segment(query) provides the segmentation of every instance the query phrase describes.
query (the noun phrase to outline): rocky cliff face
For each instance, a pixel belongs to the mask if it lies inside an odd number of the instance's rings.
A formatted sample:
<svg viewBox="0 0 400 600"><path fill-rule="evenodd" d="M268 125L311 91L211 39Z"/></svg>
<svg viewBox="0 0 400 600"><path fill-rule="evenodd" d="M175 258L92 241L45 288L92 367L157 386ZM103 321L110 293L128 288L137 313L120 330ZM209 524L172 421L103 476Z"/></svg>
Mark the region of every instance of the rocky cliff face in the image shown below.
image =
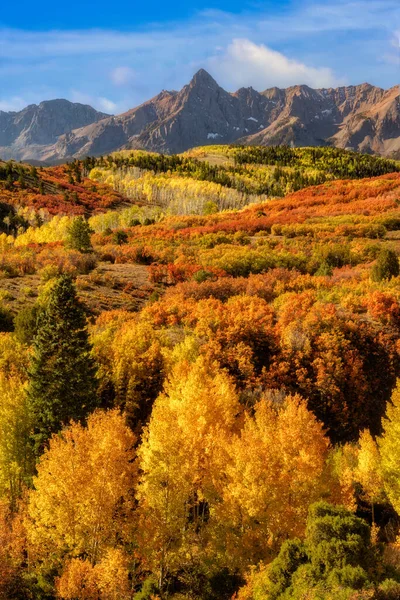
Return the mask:
<svg viewBox="0 0 400 600"><path fill-rule="evenodd" d="M264 130L243 139L243 143L264 145L290 143L297 146L308 145L332 145L342 148L350 147L358 151L377 153L387 156L397 156L400 152L400 88L396 87L386 91L368 84L332 89L313 90L305 86L297 86L283 90L284 96L279 97L279 111ZM262 94L270 96L270 89Z"/></svg>
<svg viewBox="0 0 400 600"><path fill-rule="evenodd" d="M12 158L19 159L40 159L42 154L46 154L49 146L55 144L61 135L106 118L107 114L98 112L89 106L62 100L44 101L38 105L31 105L19 112L12 112L8 113L0 111L0 156L4 159Z"/></svg>
<svg viewBox="0 0 400 600"><path fill-rule="evenodd" d="M0 113L0 153L3 157L32 158L53 161L88 155L100 155L121 149L138 148L167 153L178 153L195 146L219 143L234 143L269 145L275 144L310 145L331 145L400 158L400 87L384 90L367 84L331 89L314 90L306 86L296 86L285 89L273 88L260 93L251 88L243 88L234 93L227 93L205 70L200 70L181 91L165 91L142 105L116 117L108 117L91 109L63 101L42 104L37 107L29 107L20 113Z"/></svg>

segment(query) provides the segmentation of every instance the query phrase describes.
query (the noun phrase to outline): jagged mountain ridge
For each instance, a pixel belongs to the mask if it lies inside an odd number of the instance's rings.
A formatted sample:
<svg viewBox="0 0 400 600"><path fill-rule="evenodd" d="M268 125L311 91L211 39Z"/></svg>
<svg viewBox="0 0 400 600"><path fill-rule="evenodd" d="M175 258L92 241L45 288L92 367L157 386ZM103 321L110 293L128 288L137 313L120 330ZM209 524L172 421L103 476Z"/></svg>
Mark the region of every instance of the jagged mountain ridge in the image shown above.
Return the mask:
<svg viewBox="0 0 400 600"><path fill-rule="evenodd" d="M277 144L310 145L332 145L342 148L351 147L356 150L396 157L400 157L400 86L385 90L368 84L328 89L313 89L301 84L286 89L272 88L260 93L251 88L242 88L233 94L226 91L202 68L181 91L163 91L152 99L121 115L98 118L98 112L92 122L78 128L69 128L51 142L37 147L37 142L18 148L15 143L11 150L21 152L13 157L54 161L75 157L106 154L121 149L137 148L168 153L178 153L195 146L216 143L236 143L267 145ZM4 113L0 113L0 155L4 154L1 141L1 118Z"/></svg>
<svg viewBox="0 0 400 600"><path fill-rule="evenodd" d="M61 99L44 101L37 105L33 104L18 112L8 112L0 111L0 156L4 159L14 158L19 159L31 158L38 159L44 154L48 153L48 149L54 145L61 135L109 117L106 113L99 112L90 106Z"/></svg>

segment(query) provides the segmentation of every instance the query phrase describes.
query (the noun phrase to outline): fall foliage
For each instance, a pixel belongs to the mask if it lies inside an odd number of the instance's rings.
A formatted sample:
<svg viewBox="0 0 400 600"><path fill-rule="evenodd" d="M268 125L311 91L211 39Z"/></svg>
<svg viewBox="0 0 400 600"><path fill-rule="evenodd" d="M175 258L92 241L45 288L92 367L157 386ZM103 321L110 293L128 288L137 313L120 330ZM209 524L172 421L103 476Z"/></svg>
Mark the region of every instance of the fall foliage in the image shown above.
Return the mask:
<svg viewBox="0 0 400 600"><path fill-rule="evenodd" d="M174 157L129 150L106 157L87 158L56 167L36 168L0 162L0 599L9 600L167 600L271 600L296 599L391 600L398 597L400 582L400 297L399 284L400 178L399 163L331 148L272 148L209 146Z"/></svg>

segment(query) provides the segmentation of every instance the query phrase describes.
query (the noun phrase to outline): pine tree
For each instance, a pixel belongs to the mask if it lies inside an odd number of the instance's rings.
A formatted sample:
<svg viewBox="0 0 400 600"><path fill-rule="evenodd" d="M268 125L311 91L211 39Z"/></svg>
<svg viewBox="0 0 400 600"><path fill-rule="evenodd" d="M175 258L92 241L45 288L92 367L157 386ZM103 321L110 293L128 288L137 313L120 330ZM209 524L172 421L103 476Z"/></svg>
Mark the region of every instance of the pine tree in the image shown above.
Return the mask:
<svg viewBox="0 0 400 600"><path fill-rule="evenodd" d="M14 187L14 179L12 173L8 174L6 181L6 189L8 190L12 190Z"/></svg>
<svg viewBox="0 0 400 600"><path fill-rule="evenodd" d="M399 260L395 251L385 248L380 251L377 260L373 267L371 272L371 276L372 280L377 282L385 280L389 280L393 277L397 277L400 272Z"/></svg>
<svg viewBox="0 0 400 600"><path fill-rule="evenodd" d="M84 311L77 298L74 284L69 275L62 275L54 283L49 293L46 304L39 313L37 333L33 345L34 351L30 371L30 382L28 392L30 406L32 411L34 425L33 438L36 453L40 453L51 434L57 432L72 419L82 421L96 406L96 387L95 364L91 356L91 347L89 343Z"/></svg>
<svg viewBox="0 0 400 600"><path fill-rule="evenodd" d="M83 253L92 251L92 246L90 237L91 231L90 227L86 220L80 216L74 219L68 231L67 246L72 249Z"/></svg>

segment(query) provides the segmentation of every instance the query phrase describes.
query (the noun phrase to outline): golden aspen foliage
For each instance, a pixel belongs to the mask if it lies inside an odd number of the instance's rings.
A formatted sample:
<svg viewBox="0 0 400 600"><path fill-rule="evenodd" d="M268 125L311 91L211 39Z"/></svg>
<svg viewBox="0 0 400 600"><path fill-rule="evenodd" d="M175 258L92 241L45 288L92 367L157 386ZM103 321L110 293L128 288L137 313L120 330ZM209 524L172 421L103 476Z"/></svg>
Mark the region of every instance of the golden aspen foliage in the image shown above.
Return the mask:
<svg viewBox="0 0 400 600"><path fill-rule="evenodd" d="M322 495L324 469L329 443L320 424L312 413L307 410L306 403L299 396L287 397L283 404L277 406L269 399L263 399L256 405L254 417L247 416L243 429L232 441L229 451L231 458L226 467L227 483L223 495L223 502L218 509L220 522L225 530L224 544L226 555L231 557L234 564L244 567L267 558L278 548L280 542L288 537L302 536L305 530L308 506Z"/></svg>
<svg viewBox="0 0 400 600"><path fill-rule="evenodd" d="M170 214L207 214L207 202L214 202L218 210L226 210L232 208L241 208L250 202L259 200L259 197L239 192L231 187L226 187L218 183L181 176L169 173L155 175L151 172L138 169L126 170L93 168L90 175L91 180L107 184L119 192L130 198L140 199L151 204L156 204L166 208Z"/></svg>
<svg viewBox="0 0 400 600"><path fill-rule="evenodd" d="M0 371L5 377L16 376L19 380L24 381L27 379L27 374L30 356L30 351L25 345L17 341L13 335L9 333L0 333Z"/></svg>
<svg viewBox="0 0 400 600"><path fill-rule="evenodd" d="M146 422L151 412L152 403L161 390L163 381L163 358L161 350L161 345L153 328L145 323L135 323L131 321L121 327L115 337L111 346L112 358L112 376L116 394L116 402L125 412L130 425L136 429L137 424Z"/></svg>
<svg viewBox="0 0 400 600"><path fill-rule="evenodd" d="M356 479L362 486L365 499L373 505L384 497L384 484L381 472L380 464L381 460L378 445L368 430L364 430L361 434L359 439L358 462L355 472Z"/></svg>
<svg viewBox="0 0 400 600"><path fill-rule="evenodd" d="M90 561L74 558L66 563L61 577L56 580L57 597L64 600L99 600L99 592L94 572L94 568Z"/></svg>
<svg viewBox="0 0 400 600"><path fill-rule="evenodd" d="M391 398L391 403L387 404L386 416L382 421L383 433L378 442L381 458L381 469L385 491L396 512L400 515L400 382L398 379L397 384Z"/></svg>
<svg viewBox="0 0 400 600"><path fill-rule="evenodd" d="M97 564L93 566L90 561L74 558L65 563L62 574L56 581L57 597L63 600L129 600L133 597L129 578L128 559L120 549L110 549L102 560Z"/></svg>
<svg viewBox="0 0 400 600"><path fill-rule="evenodd" d="M349 443L336 447L330 451L328 458L328 465L334 477L334 482L331 488L331 498L332 502L345 506L348 510L355 511L357 506L355 491L355 471L357 467L358 459L358 450L354 444Z"/></svg>
<svg viewBox="0 0 400 600"><path fill-rule="evenodd" d="M18 499L21 495L24 485L28 484L34 469L34 463L31 446L29 440L32 421L28 407L26 390L27 384L16 375L7 377L0 370L0 497L8 500L10 507L15 509Z"/></svg>
<svg viewBox="0 0 400 600"><path fill-rule="evenodd" d="M156 399L149 425L145 430L139 453L142 475L137 495L141 506L141 521L140 536L146 564L157 573L161 585L166 574L199 556L206 545L208 520L212 518L213 506L220 496L223 471L228 455L221 450L228 447L228 440L235 428L240 408L235 388L226 374L200 357L193 366L184 361L176 365L163 393Z"/></svg>
<svg viewBox="0 0 400 600"><path fill-rule="evenodd" d="M129 565L128 556L120 549L114 548L110 548L102 560L94 566L95 577L100 593L101 600L130 600L132 596L131 584L129 580Z"/></svg>
<svg viewBox="0 0 400 600"><path fill-rule="evenodd" d="M73 221L73 217L55 215L51 220L39 227L29 227L26 232L23 233L18 236L15 241L15 246L22 246L34 243L47 243L61 241L67 238L69 228Z"/></svg>
<svg viewBox="0 0 400 600"><path fill-rule="evenodd" d="M126 425L124 417L116 409L108 412L95 411L88 419L86 427L74 422L59 435L51 437L49 448L40 459L29 503L28 537L33 558L44 559L53 556L85 557L93 564L100 560L109 548L113 547L127 535L126 525L136 478L136 470L134 445L136 438Z"/></svg>
<svg viewBox="0 0 400 600"><path fill-rule="evenodd" d="M124 411L128 423L134 431L140 432L142 425L148 420L154 399L161 392L164 374L164 361L161 344L156 331L146 322L137 322L132 318L132 314L121 311L114 311L110 314L109 321L100 318L93 330L92 335L95 357L99 366L99 377L102 394L111 389L116 405Z"/></svg>
<svg viewBox="0 0 400 600"><path fill-rule="evenodd" d="M199 356L201 347L204 342L200 337L190 333L185 335L184 339L178 343L176 343L170 348L163 348L163 353L165 361L165 368L167 373L173 370L174 366L183 361L191 363L195 363Z"/></svg>
<svg viewBox="0 0 400 600"><path fill-rule="evenodd" d="M22 593L22 572L23 566L26 562L26 558L25 554L26 544L25 533L20 515L11 511L8 500L0 500L0 600L8 600L15 597L15 591Z"/></svg>
<svg viewBox="0 0 400 600"><path fill-rule="evenodd" d="M132 313L122 310L107 311L98 317L95 324L90 328L91 337L91 341L95 358L99 368L99 379L111 380L112 376L112 363L113 355L110 349L117 332L128 321L132 321L133 317Z"/></svg>
<svg viewBox="0 0 400 600"><path fill-rule="evenodd" d="M31 424L31 420L27 405L26 392L26 383L29 360L29 350L25 345L18 342L12 334L6 333L0 333L0 497L7 498L10 507L14 509L22 490L23 485L29 482L34 466L28 440Z"/></svg>

